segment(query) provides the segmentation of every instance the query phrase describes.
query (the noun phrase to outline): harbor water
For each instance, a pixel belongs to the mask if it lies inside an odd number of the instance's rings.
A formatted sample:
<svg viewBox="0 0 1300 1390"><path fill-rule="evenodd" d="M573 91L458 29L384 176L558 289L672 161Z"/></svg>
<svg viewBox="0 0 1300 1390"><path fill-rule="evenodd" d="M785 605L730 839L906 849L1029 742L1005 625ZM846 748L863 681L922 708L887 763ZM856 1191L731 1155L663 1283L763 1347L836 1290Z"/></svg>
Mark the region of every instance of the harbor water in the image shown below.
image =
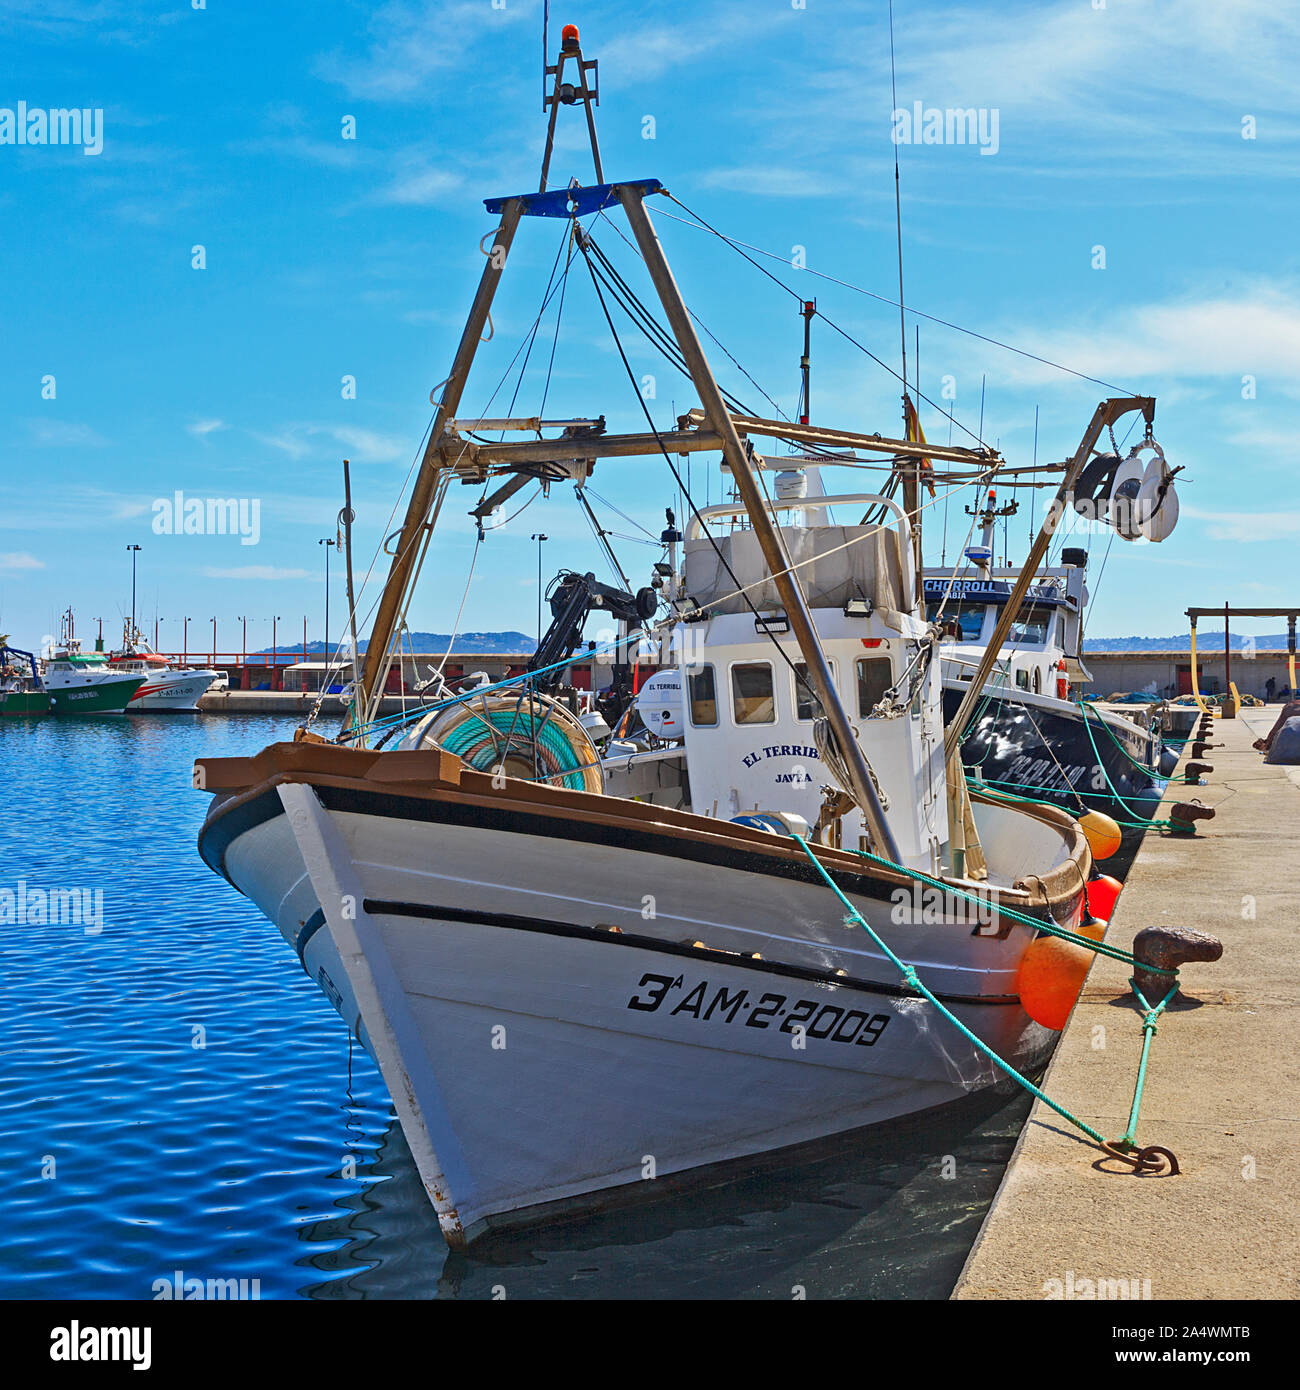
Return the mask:
<svg viewBox="0 0 1300 1390"><path fill-rule="evenodd" d="M296 720L265 716L138 716L0 721L5 800L0 826L0 1062L0 1161L8 1180L0 1248L0 1298L156 1298L221 1280L228 1295L265 1298L947 1298L993 1196L1029 1106L1022 1093L986 1093L950 1110L848 1138L817 1152L619 1211L483 1243L467 1256L448 1253L377 1071L263 915L200 862L194 844L208 798L189 786L194 757L248 754L291 734Z"/></svg>

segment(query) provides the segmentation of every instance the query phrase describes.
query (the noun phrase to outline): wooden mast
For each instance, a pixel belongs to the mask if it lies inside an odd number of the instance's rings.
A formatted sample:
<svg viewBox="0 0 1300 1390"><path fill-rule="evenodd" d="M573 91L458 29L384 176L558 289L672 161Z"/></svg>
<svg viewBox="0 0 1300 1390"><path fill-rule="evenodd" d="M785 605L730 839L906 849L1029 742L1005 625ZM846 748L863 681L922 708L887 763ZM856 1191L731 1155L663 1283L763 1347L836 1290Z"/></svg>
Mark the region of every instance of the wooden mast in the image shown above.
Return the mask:
<svg viewBox="0 0 1300 1390"><path fill-rule="evenodd" d="M862 812L875 852L899 863L899 850L888 825L874 779L840 698L803 594L783 548L778 531L756 486L750 461L706 359L645 207L641 188L619 184L618 193L643 258L688 367L711 429L720 436L723 452L774 581L852 784L850 789Z"/></svg>

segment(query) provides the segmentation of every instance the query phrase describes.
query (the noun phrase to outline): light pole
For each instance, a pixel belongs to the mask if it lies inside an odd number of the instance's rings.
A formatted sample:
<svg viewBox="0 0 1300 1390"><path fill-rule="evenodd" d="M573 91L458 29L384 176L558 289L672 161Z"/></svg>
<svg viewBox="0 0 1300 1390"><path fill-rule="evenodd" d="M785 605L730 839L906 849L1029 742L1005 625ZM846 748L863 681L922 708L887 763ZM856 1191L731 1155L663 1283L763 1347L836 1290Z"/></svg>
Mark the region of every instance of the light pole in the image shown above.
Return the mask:
<svg viewBox="0 0 1300 1390"><path fill-rule="evenodd" d="M537 648L540 649L542 634L542 599L543 595L542 582L542 545L549 537L544 533L536 533L530 538L538 542L538 587L537 610Z"/></svg>
<svg viewBox="0 0 1300 1390"><path fill-rule="evenodd" d="M212 619L213 632L212 645L212 660L211 664L215 665L215 659L217 648L217 619L214 615Z"/></svg>
<svg viewBox="0 0 1300 1390"><path fill-rule="evenodd" d="M190 619L187 615L183 620L183 666L187 666L188 640L188 623Z"/></svg>
<svg viewBox="0 0 1300 1390"><path fill-rule="evenodd" d="M156 616L155 621L155 639L153 644L155 652L160 651L159 642L159 630L161 621L164 621L160 617Z"/></svg>
<svg viewBox="0 0 1300 1390"><path fill-rule="evenodd" d="M330 649L329 600L329 562L331 549L337 546L337 538L319 539L318 544L325 547L325 613L324 650L327 654Z"/></svg>
<svg viewBox="0 0 1300 1390"><path fill-rule="evenodd" d="M131 639L134 640L136 621L136 554L143 548L138 544L131 544L126 546L127 551L131 553L132 559L132 590L131 613Z"/></svg>
<svg viewBox="0 0 1300 1390"><path fill-rule="evenodd" d="M270 688L273 692L276 688L277 658L277 641L276 634L279 615L275 615L272 619L273 627L273 636L272 661L270 675Z"/></svg>

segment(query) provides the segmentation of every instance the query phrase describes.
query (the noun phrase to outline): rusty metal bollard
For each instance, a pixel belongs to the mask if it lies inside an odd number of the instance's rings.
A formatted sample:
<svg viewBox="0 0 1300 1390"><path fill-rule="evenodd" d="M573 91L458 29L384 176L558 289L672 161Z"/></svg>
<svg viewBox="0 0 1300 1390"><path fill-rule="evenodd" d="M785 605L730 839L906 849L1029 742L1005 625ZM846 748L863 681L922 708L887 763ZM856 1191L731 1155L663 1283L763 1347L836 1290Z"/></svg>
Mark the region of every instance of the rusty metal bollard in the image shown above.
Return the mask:
<svg viewBox="0 0 1300 1390"><path fill-rule="evenodd" d="M1215 961L1221 958L1223 951L1222 941L1212 935L1185 928L1158 926L1145 928L1134 937L1132 950L1139 964L1134 967L1134 982L1141 993L1153 1007L1168 991L1172 982L1168 976L1155 974L1143 969L1143 964L1165 970L1173 970L1186 963L1196 961Z"/></svg>

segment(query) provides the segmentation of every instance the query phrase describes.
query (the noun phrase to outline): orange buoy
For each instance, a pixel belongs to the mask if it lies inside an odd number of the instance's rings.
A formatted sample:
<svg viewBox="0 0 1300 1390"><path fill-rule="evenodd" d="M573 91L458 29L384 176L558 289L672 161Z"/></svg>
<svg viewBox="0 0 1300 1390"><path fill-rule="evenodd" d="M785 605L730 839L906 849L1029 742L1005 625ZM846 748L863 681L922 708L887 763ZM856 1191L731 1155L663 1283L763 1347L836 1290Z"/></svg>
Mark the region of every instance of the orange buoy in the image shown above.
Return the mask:
<svg viewBox="0 0 1300 1390"><path fill-rule="evenodd" d="M1096 811L1088 811L1079 817L1078 822L1088 841L1092 855L1095 860L1102 860L1111 857L1119 848L1122 841L1122 832L1116 821L1110 817Z"/></svg>
<svg viewBox="0 0 1300 1390"><path fill-rule="evenodd" d="M1035 1022L1056 1032L1063 1028L1075 1003L1094 956L1092 950L1054 936L1042 936L1031 943L1022 959L1018 974L1018 991L1022 1007Z"/></svg>
<svg viewBox="0 0 1300 1390"><path fill-rule="evenodd" d="M1090 917L1110 920L1115 904L1123 885L1113 877L1106 875L1100 875L1088 882L1086 889L1086 902Z"/></svg>

